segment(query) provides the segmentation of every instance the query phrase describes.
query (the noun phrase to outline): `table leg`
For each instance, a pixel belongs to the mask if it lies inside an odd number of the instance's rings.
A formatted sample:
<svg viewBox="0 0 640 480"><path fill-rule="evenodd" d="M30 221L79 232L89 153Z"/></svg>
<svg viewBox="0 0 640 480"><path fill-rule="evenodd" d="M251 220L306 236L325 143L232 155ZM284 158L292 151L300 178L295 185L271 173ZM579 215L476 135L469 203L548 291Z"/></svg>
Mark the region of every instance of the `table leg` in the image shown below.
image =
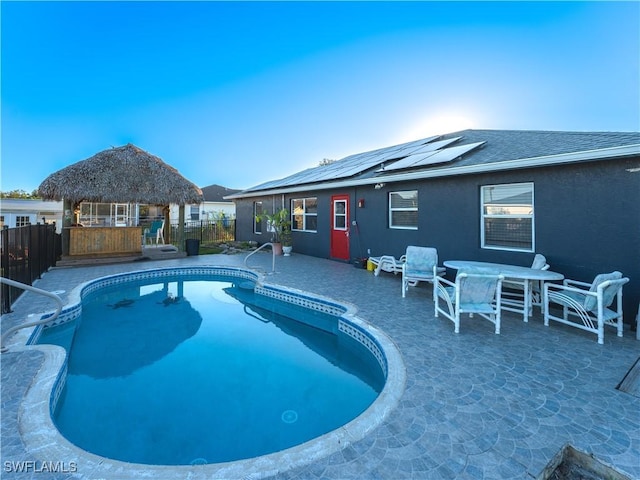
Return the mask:
<svg viewBox="0 0 640 480"><path fill-rule="evenodd" d="M524 281L524 293L523 312L523 316L524 322L528 322L528 318L530 314L531 297L530 293L530 285L529 280L525 278Z"/></svg>

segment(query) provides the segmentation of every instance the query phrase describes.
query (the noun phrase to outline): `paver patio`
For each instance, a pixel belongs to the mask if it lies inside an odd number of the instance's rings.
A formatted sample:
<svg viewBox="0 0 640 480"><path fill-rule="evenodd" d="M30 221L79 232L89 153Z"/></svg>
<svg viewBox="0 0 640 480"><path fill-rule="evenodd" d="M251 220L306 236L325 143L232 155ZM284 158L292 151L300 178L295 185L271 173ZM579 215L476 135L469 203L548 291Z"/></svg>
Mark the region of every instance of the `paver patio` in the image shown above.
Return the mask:
<svg viewBox="0 0 640 480"><path fill-rule="evenodd" d="M640 398L615 389L640 355L640 343L628 329L624 338L616 338L613 328L606 331L604 345L597 345L595 335L557 324L545 328L538 309L527 324L516 314L504 313L500 335L493 334L493 325L483 320L462 318L460 334L454 334L451 321L434 317L430 285L423 284L401 297L400 277L385 273L376 278L371 272L342 263L296 254L276 259L276 273L267 275L265 281L327 296L357 306L359 317L379 327L395 342L402 355L407 374L405 390L398 405L372 434L340 451L308 465L277 474L278 479L535 479L555 454L567 443L592 454L635 478L640 478ZM33 479L91 478L81 472L61 474L7 472L4 462L30 460L66 460L38 458L37 452L27 452L18 431L19 405L44 357L37 351L2 354L2 478ZM45 290L64 290L63 300L74 287L86 281L115 273L159 267L202 265L243 266L245 255L207 255L171 260L53 269L34 285ZM51 301L26 292L14 307L14 312L3 316L3 328L30 315L51 310ZM267 273L271 268L271 255L260 252L249 259L249 265Z"/></svg>

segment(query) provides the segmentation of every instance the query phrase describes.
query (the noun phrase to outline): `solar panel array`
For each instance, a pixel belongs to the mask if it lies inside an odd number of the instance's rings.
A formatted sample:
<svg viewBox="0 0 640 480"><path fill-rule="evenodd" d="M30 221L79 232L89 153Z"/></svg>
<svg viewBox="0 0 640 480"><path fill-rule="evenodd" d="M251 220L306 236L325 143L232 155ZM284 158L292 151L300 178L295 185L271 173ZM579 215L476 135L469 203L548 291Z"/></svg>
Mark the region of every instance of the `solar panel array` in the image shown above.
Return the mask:
<svg viewBox="0 0 640 480"><path fill-rule="evenodd" d="M254 187L249 190L259 190L348 178L379 166L377 173L447 162L452 160L477 147L486 142L480 142L454 147L446 147L458 141L463 137L454 137L449 139L436 141L440 136L430 137L402 144L348 156L331 164L310 168L281 179L270 181Z"/></svg>
<svg viewBox="0 0 640 480"><path fill-rule="evenodd" d="M284 178L267 182L252 188L251 190L257 190L324 181L350 177L374 167L390 159L402 158L419 149L429 142L435 140L439 136L433 136L427 138L403 144L348 156L331 164L310 168Z"/></svg>

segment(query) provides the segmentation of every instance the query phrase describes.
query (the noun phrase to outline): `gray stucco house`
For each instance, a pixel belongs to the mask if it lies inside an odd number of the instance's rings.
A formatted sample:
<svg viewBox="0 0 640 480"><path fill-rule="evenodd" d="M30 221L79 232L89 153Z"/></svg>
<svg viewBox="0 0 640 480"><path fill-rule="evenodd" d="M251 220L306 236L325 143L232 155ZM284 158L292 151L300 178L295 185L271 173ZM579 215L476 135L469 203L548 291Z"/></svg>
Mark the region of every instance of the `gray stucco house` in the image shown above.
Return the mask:
<svg viewBox="0 0 640 480"><path fill-rule="evenodd" d="M459 259L530 265L535 253L543 253L554 271L562 272L567 278L591 282L596 274L618 270L631 279L624 290L625 323L634 323L640 300L640 132L582 132L491 130L464 130L352 155L330 164L309 169L241 191L227 197L236 203L237 228L236 237L240 240L270 241L270 236L264 225L256 222L255 213L285 207L292 212L294 252L346 262L372 255L402 255L408 245L434 246L438 249L440 260Z"/></svg>

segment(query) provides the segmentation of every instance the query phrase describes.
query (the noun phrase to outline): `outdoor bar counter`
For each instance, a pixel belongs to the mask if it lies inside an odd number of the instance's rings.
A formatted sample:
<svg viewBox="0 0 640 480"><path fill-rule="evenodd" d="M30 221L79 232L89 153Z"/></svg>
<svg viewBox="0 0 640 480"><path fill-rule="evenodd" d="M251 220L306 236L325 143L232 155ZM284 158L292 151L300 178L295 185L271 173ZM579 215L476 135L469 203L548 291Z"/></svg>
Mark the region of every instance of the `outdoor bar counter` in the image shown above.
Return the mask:
<svg viewBox="0 0 640 480"><path fill-rule="evenodd" d="M68 227L70 235L69 246L69 256L90 255L112 255L142 253L142 246L141 242L142 234L142 228L138 226L134 227Z"/></svg>

